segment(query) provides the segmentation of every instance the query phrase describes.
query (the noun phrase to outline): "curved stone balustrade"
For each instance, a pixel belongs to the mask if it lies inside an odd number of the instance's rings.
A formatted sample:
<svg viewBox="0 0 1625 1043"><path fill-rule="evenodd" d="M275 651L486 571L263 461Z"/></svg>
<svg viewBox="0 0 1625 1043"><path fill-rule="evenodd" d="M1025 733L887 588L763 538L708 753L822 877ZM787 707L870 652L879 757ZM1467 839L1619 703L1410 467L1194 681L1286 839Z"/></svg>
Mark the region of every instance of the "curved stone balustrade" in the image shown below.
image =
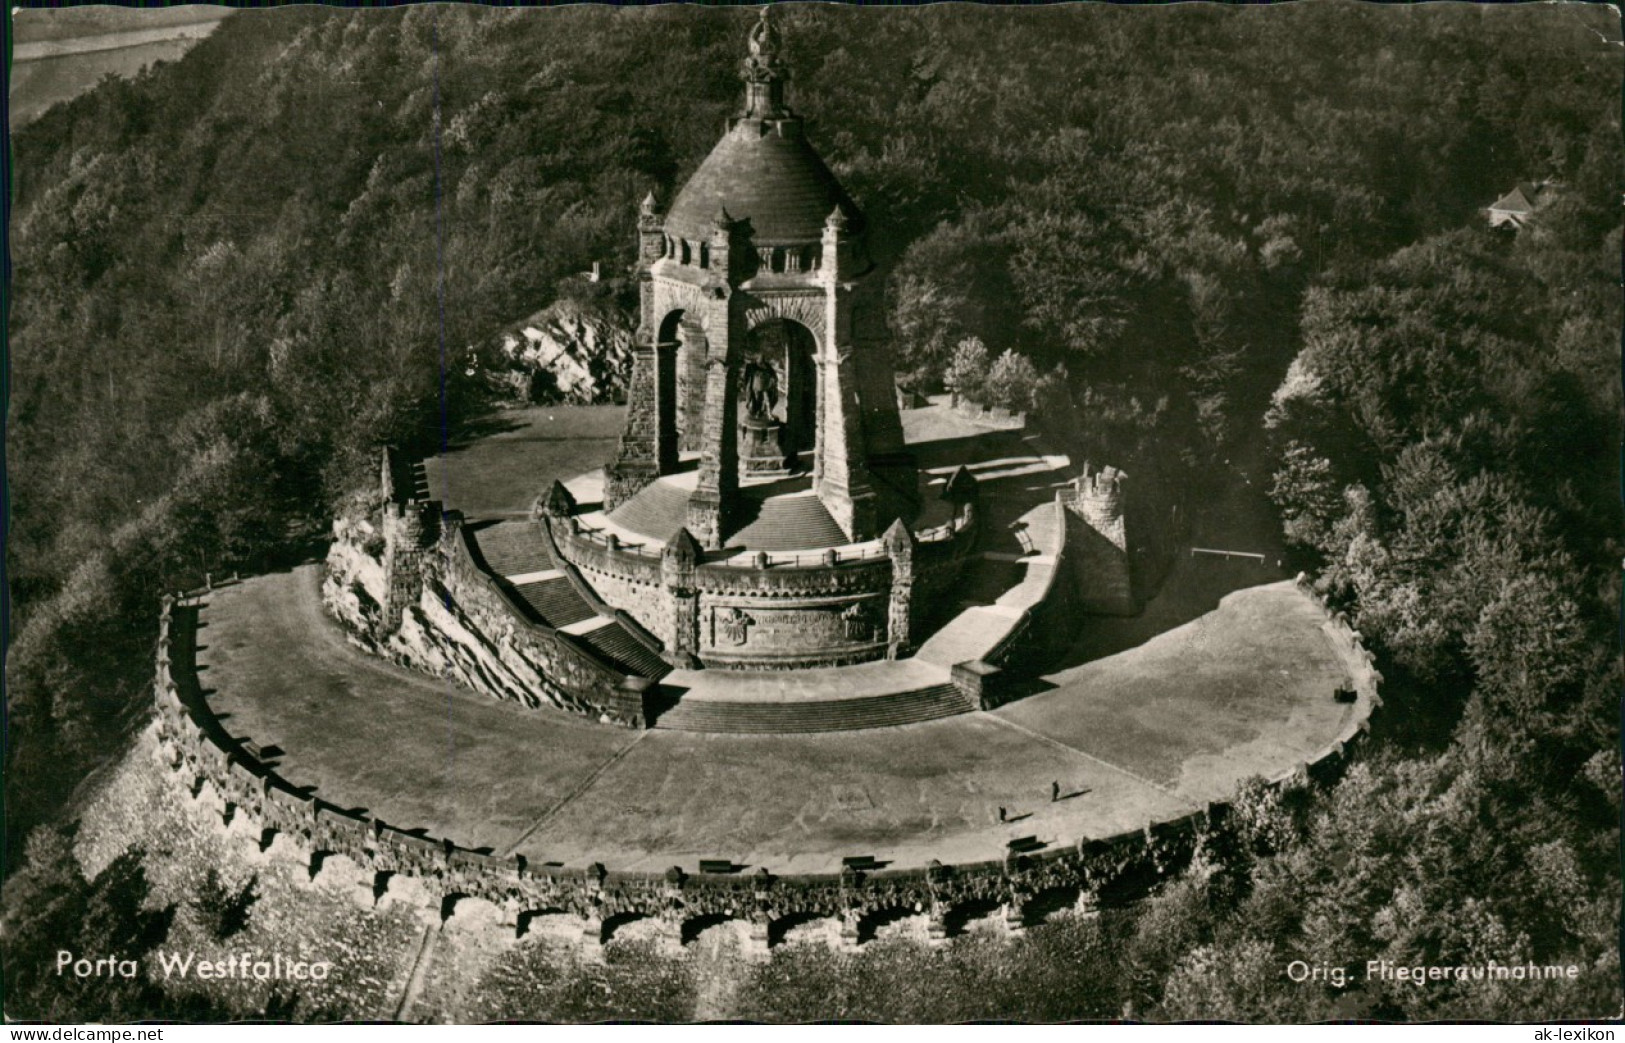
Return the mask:
<svg viewBox="0 0 1625 1043"><path fill-rule="evenodd" d="M1011 853L1004 860L898 869L848 869L839 874L776 875L763 868L750 873L690 872L678 866L661 873L615 871L597 863L583 868L528 864L522 857L493 855L335 806L289 783L263 762L252 744L233 738L213 714L197 682L193 652L201 592L163 599L155 676L156 731L167 766L193 800L219 813L223 825L268 857L294 861L309 871L311 881L360 888L376 903L389 899L415 903L426 916L449 920L483 904L516 938L535 915L559 911L578 918L585 941L602 942L616 919L651 917L680 926L693 921L726 917L748 922L751 942L763 951L785 923L814 916L839 920L841 941L856 945L875 916L897 910L927 915L931 937L944 938L953 909L997 904L1012 929L1025 924L1030 906L1053 907L1055 896L1075 896L1076 909L1092 909L1103 887L1126 897L1177 870L1229 811L1222 802L1115 836L1087 838L1031 854ZM1329 616L1325 628L1343 659L1367 712L1354 715L1342 733L1305 762L1266 781L1275 788L1328 780L1369 732L1369 712L1381 705L1371 656L1345 622Z"/></svg>

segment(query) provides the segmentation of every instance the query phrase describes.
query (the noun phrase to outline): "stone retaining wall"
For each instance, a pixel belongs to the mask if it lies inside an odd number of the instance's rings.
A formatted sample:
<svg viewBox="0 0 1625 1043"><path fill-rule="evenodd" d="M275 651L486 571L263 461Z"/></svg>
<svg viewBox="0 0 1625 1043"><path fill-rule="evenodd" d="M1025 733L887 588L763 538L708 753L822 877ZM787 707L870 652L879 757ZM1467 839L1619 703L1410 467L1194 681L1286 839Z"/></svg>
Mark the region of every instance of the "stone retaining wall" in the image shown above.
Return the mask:
<svg viewBox="0 0 1625 1043"><path fill-rule="evenodd" d="M528 617L511 586L478 565L460 514L414 497L400 461L386 448L381 454L379 497L382 504L376 528L368 519L338 519L323 586L324 603L357 645L409 668L450 679L470 689L532 707L550 706L630 727L644 728L651 721L654 678L629 673L583 640ZM615 613L635 636L649 646L658 644L622 613Z"/></svg>
<svg viewBox="0 0 1625 1043"><path fill-rule="evenodd" d="M812 917L837 920L842 943L858 944L876 918L898 911L927 915L931 937L944 938L954 908L998 906L1011 929L1021 929L1031 908L1055 908L1058 899L1087 912L1106 888L1119 896L1136 894L1177 870L1229 810L1215 803L1175 819L1107 837L1088 837L1032 853L1011 852L1003 860L891 870L852 867L838 874L774 875L764 868L748 873L694 873L676 866L663 873L619 872L598 863L582 868L530 864L522 857L485 854L417 829L337 807L285 780L265 764L252 744L232 737L210 710L197 680L194 652L202 591L163 600L154 689L158 737L166 766L192 801L218 815L223 826L261 856L293 861L306 868L313 882L351 889L366 902L410 902L428 917L505 925L516 938L535 914L559 912L578 917L585 941L602 943L621 920L650 916L679 928L698 919L733 918L749 923L752 946L764 951L785 923ZM1331 777L1369 731L1368 717L1380 703L1376 689L1381 679L1356 633L1337 617L1327 616L1326 633L1344 661L1358 698L1345 731L1307 761L1267 781L1286 788Z"/></svg>
<svg viewBox="0 0 1625 1043"><path fill-rule="evenodd" d="M458 612L485 637L493 650L510 668L525 666L525 688L546 692L553 705L631 727L646 727L651 715L646 704L653 680L628 674L603 661L593 650L569 635L520 616L502 585L474 562L461 526L454 517L447 519L424 597L437 603L427 607ZM504 691L494 691L476 675L471 686L499 697L511 697ZM437 580L445 593L433 589Z"/></svg>
<svg viewBox="0 0 1625 1043"><path fill-rule="evenodd" d="M966 509L954 522L910 539L907 577L898 570L896 549L882 543L860 549L834 548L810 555L816 560L794 564L781 562L764 552L723 557L693 549L691 557L675 558L670 544L660 556L585 529L563 503L535 513L562 569L614 609L630 615L655 638L669 663L753 669L786 669L844 665L900 655L912 645L907 629L918 624L916 611L893 612L894 600L922 606L952 583L977 540L974 509Z"/></svg>

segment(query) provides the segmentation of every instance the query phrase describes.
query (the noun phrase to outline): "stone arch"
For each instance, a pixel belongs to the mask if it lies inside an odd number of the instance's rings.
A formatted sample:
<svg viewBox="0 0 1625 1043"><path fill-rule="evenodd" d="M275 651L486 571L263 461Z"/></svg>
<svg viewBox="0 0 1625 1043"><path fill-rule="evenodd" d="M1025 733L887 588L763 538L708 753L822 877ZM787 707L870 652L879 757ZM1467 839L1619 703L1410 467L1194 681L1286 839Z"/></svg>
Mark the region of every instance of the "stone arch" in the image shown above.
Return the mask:
<svg viewBox="0 0 1625 1043"><path fill-rule="evenodd" d="M1036 925L1077 909L1081 890L1080 886L1073 884L1054 886L1040 890L1024 903L1022 909L1023 922L1028 925Z"/></svg>
<svg viewBox="0 0 1625 1043"><path fill-rule="evenodd" d="M751 326L746 336L741 366L752 360L771 364L777 373L778 397L772 408L773 418L783 424L781 444L788 455L815 449L818 429L819 374L817 365L818 343L816 333L797 318L782 316L768 316ZM741 402L741 416L745 411L745 403Z"/></svg>
<svg viewBox="0 0 1625 1043"><path fill-rule="evenodd" d="M768 927L768 943L770 947L781 945L794 940L793 933L800 929L823 923L831 934L836 930L835 921L828 913L813 911L800 911L781 916L770 921Z"/></svg>
<svg viewBox="0 0 1625 1043"><path fill-rule="evenodd" d="M581 930L581 918L562 907L549 907L522 909L516 918L515 938L537 937L552 934L578 936Z"/></svg>
<svg viewBox="0 0 1625 1043"><path fill-rule="evenodd" d="M792 320L803 326L811 333L818 353L825 347L826 331L826 295L821 291L804 291L790 294L750 298L746 307L744 328L749 330L778 318Z"/></svg>
<svg viewBox="0 0 1625 1043"><path fill-rule="evenodd" d="M449 892L441 896L439 904L439 916L442 924L451 920L456 913L459 905L468 900L470 896L462 892Z"/></svg>
<svg viewBox="0 0 1625 1043"><path fill-rule="evenodd" d="M943 915L943 926L948 937L964 934L978 922L1001 917L1004 903L996 897L970 899L953 904Z"/></svg>
<svg viewBox="0 0 1625 1043"><path fill-rule="evenodd" d="M685 946L697 942L705 931L734 922L741 922L740 918L731 913L707 913L684 918L679 925L679 942Z"/></svg>
<svg viewBox="0 0 1625 1043"><path fill-rule="evenodd" d="M333 860L337 857L337 853L326 847L317 846L310 850L308 864L308 879L313 882L319 879L324 869L330 869Z"/></svg>
<svg viewBox="0 0 1625 1043"><path fill-rule="evenodd" d="M655 919L654 914L640 910L624 910L605 917L602 922L599 937L601 942L606 944L615 939L616 934L633 924Z"/></svg>
<svg viewBox="0 0 1625 1043"><path fill-rule="evenodd" d="M684 307L672 307L662 319L659 325L657 335L657 346L675 345L681 342L681 325L687 315Z"/></svg>
<svg viewBox="0 0 1625 1043"><path fill-rule="evenodd" d="M859 917L857 924L857 939L860 944L873 940L889 927L899 926L909 919L922 916L922 912L911 904L886 906L868 910Z"/></svg>

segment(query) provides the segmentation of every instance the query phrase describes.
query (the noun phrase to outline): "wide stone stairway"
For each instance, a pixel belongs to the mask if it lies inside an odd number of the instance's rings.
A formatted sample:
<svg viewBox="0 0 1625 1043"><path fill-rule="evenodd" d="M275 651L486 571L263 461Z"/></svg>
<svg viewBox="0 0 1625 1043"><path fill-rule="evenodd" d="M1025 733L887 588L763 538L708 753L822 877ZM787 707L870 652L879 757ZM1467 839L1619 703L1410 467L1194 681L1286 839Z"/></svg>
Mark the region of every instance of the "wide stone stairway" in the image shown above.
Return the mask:
<svg viewBox="0 0 1625 1043"><path fill-rule="evenodd" d="M725 541L728 547L779 552L839 547L849 542L827 509L809 489L791 492L777 492L790 481L746 487L742 491L739 526ZM686 481L667 479L650 484L607 516L609 522L621 530L664 542L686 524L690 486Z"/></svg>
<svg viewBox="0 0 1625 1043"><path fill-rule="evenodd" d="M755 550L780 551L813 550L842 546L848 542L840 528L819 499L811 492L769 498L761 503L757 515L727 539L727 544ZM747 500L746 511L754 506Z"/></svg>
<svg viewBox="0 0 1625 1043"><path fill-rule="evenodd" d="M672 482L656 481L647 486L608 515L609 520L623 529L664 542L686 523L688 501L690 490Z"/></svg>
<svg viewBox="0 0 1625 1043"><path fill-rule="evenodd" d="M658 716L654 726L661 729L735 734L827 732L867 729L918 723L959 714L975 709L952 683L943 683L931 687L863 698L755 703L707 700L685 700Z"/></svg>
<svg viewBox="0 0 1625 1043"><path fill-rule="evenodd" d="M566 627L598 615L562 573L539 573L543 578L530 582L514 582L514 590L542 622L556 629Z"/></svg>
<svg viewBox="0 0 1625 1043"><path fill-rule="evenodd" d="M473 540L480 556L491 573L504 578L551 572L554 566L541 536L529 522L512 521L477 527L470 527L466 530Z"/></svg>
<svg viewBox="0 0 1625 1043"><path fill-rule="evenodd" d="M562 572L556 569L533 522L509 521L467 530L477 553L490 573L503 579L513 589L515 608L531 619L566 634L591 647L608 664L628 674L660 679L672 669L657 652L644 644L614 617L599 614Z"/></svg>

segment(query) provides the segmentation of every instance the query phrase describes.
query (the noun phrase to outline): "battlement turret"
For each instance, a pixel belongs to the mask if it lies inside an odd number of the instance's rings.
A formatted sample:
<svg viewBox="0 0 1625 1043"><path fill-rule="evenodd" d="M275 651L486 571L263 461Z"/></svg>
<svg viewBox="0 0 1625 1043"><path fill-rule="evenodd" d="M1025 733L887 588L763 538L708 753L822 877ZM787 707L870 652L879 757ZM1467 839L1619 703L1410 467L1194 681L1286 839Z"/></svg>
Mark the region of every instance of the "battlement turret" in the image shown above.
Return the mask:
<svg viewBox="0 0 1625 1043"><path fill-rule="evenodd" d="M1078 516L1121 551L1127 552L1127 537L1122 496L1122 487L1127 474L1109 465L1097 470L1086 461L1082 471L1072 484L1071 507Z"/></svg>

